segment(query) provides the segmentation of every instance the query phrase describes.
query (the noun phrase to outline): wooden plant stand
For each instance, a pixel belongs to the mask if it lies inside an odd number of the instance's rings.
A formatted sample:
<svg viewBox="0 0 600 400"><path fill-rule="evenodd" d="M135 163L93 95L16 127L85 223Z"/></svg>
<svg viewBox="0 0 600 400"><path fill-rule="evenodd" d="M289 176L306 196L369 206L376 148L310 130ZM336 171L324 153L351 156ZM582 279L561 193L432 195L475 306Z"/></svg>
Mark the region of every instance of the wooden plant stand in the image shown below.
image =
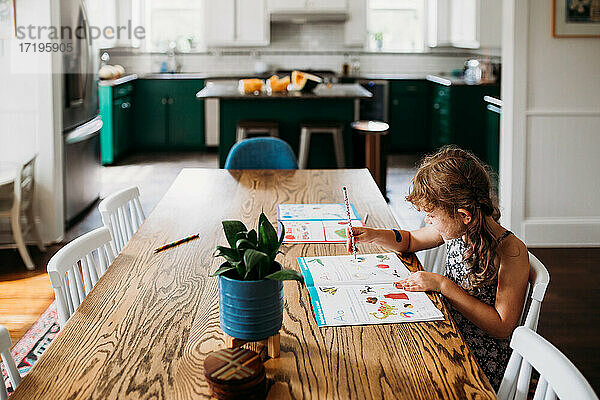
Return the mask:
<svg viewBox="0 0 600 400"><path fill-rule="evenodd" d="M276 333L276 334L266 339L259 341L254 342L235 338L225 334L226 348L235 348L240 347L247 343L254 343L261 344L267 348L267 353L269 357L274 358L278 358L280 355L280 333Z"/></svg>

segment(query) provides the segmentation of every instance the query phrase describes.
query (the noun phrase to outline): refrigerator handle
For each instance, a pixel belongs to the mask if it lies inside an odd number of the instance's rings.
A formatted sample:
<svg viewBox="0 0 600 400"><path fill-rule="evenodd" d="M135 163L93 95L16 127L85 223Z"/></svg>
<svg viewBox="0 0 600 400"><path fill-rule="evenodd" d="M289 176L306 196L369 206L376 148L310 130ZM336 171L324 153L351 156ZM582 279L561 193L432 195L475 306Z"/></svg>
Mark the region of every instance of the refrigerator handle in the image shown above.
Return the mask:
<svg viewBox="0 0 600 400"><path fill-rule="evenodd" d="M95 71L87 71L93 63L91 62L91 58L93 53L93 49L91 41L89 37L90 34L89 29L89 23L87 15L87 11L84 2L80 0L80 6L82 14L82 19L84 23L85 29L85 35L84 35L86 46L86 64L84 70L84 81L82 91L82 99L85 99L87 95L87 87L89 79L89 75L95 73Z"/></svg>
<svg viewBox="0 0 600 400"><path fill-rule="evenodd" d="M98 117L87 123L80 126L69 133L65 137L65 142L68 144L72 144L87 140L95 135L99 132L103 125L103 123L100 117Z"/></svg>

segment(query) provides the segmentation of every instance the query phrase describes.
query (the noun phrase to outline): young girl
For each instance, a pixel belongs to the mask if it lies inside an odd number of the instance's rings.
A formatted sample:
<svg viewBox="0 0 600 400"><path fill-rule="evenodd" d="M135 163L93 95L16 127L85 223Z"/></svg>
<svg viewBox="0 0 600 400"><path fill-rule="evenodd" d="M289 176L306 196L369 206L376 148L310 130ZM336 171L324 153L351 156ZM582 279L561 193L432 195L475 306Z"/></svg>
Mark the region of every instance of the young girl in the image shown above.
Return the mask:
<svg viewBox="0 0 600 400"><path fill-rule="evenodd" d="M441 293L446 300L450 313L493 387L498 389L511 352L509 345L510 337L520 318L524 302L529 273L528 252L524 243L498 223L500 212L492 200L490 177L482 162L470 153L455 147L445 147L433 155L425 158L412 181L410 192L406 199L422 211L427 212L426 221L430 226L414 231L377 229L361 227L352 228L356 243L375 243L398 252L414 252L439 246L446 241L447 247L446 271L444 275L420 270L396 285L408 291L433 291Z"/></svg>

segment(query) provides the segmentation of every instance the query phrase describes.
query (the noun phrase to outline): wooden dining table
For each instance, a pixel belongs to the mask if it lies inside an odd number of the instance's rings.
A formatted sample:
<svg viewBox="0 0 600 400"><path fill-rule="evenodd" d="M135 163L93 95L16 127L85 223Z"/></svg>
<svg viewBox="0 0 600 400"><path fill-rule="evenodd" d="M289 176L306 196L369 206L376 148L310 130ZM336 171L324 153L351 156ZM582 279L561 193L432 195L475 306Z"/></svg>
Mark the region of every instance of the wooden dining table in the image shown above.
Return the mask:
<svg viewBox="0 0 600 400"><path fill-rule="evenodd" d="M164 196L13 394L11 399L198 399L211 397L203 371L203 362L208 353L225 347L225 337L219 325L217 278L210 276L223 261L212 256L215 246L226 244L221 220L238 219L254 227L262 210L274 223L278 203L343 203L342 185L347 187L350 200L361 215L369 214L369 227L396 228L397 224L368 170L248 170L184 169ZM284 284L284 315L280 339L281 357L264 361L270 389L268 399L495 399L494 392L439 296L431 293L433 303L443 311L446 320L430 322L318 328L307 289L294 280ZM287 268L298 269L296 256L345 255L345 246L338 244L284 244L277 260ZM198 232L201 238L156 254L152 251L161 245ZM400 259L413 271L422 268L414 254L399 254ZM360 244L361 253L377 253L386 250L373 244Z"/></svg>

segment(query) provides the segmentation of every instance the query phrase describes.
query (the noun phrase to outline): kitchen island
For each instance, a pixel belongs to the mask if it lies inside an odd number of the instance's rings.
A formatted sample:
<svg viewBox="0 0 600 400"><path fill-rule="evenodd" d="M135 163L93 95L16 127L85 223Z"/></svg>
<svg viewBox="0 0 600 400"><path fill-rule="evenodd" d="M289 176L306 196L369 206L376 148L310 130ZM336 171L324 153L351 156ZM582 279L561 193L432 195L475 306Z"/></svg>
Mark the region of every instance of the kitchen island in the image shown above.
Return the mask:
<svg viewBox="0 0 600 400"><path fill-rule="evenodd" d="M196 96L200 101L210 98L219 100L219 166L223 167L230 148L235 144L237 123L241 120L279 120L279 137L289 143L297 155L298 154L300 135L300 126L301 122L328 121L339 121L344 127L343 132L345 155L347 166L353 166L353 141L349 124L358 118L358 99L372 97L371 93L357 84L340 84L320 85L311 93L293 92L246 94L240 94L235 84L214 83L199 91ZM331 135L312 135L308 163L308 168L335 168L335 161Z"/></svg>

